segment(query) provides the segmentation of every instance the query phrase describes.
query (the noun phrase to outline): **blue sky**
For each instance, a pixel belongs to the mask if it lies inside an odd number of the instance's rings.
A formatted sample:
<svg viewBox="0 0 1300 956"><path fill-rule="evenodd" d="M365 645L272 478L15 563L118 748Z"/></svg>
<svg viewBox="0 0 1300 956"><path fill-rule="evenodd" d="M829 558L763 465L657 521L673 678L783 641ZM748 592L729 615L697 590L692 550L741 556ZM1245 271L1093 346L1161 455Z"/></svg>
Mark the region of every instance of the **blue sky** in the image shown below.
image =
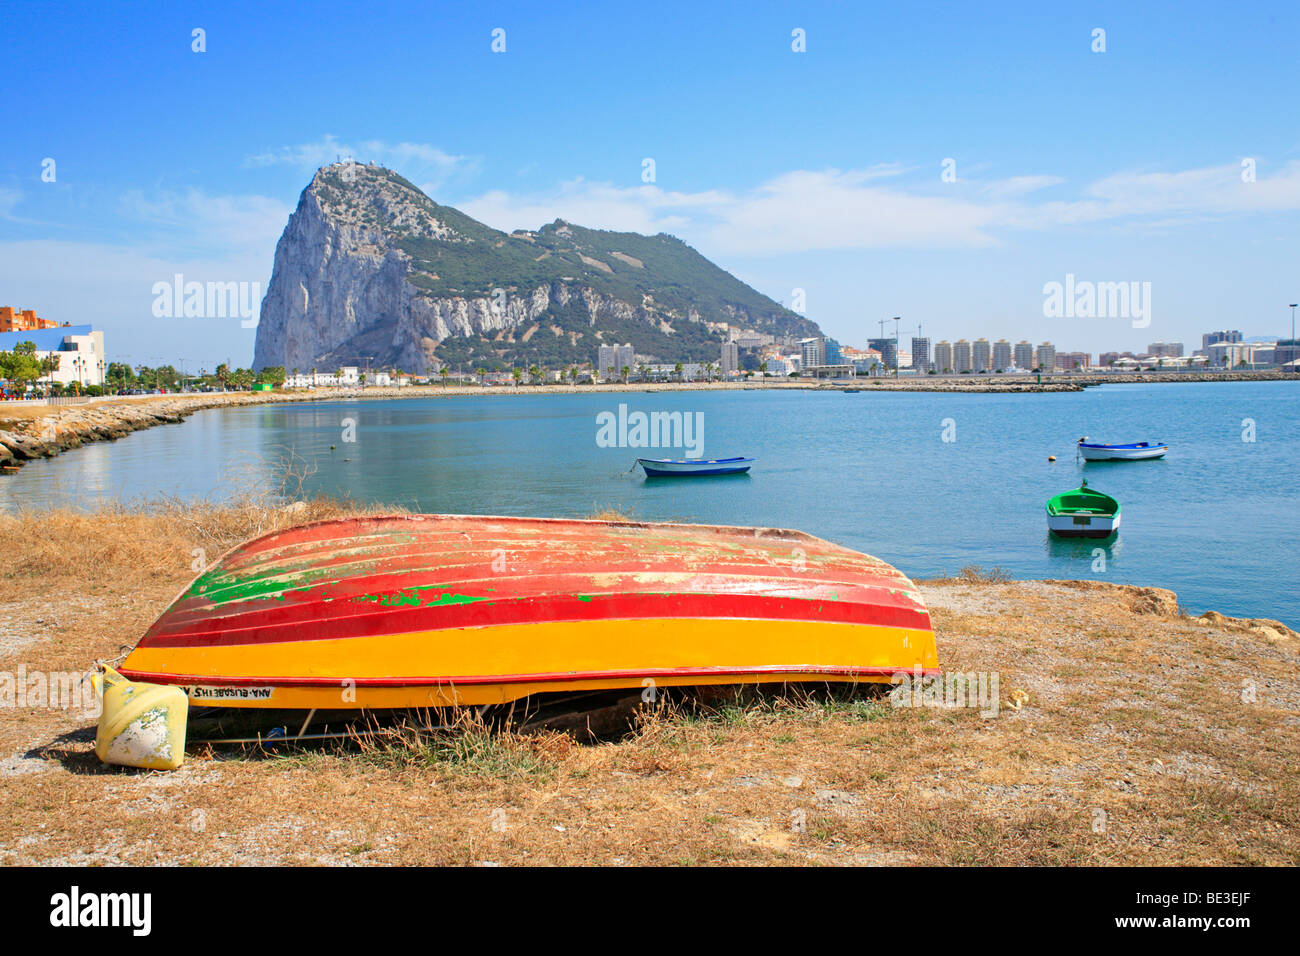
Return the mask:
<svg viewBox="0 0 1300 956"><path fill-rule="evenodd" d="M559 216L592 227L672 232L778 301L803 288L809 317L847 344L860 344L891 315L935 338L1049 338L1063 349L1135 349L1159 339L1199 344L1200 332L1229 326L1260 335L1285 332L1300 288L1300 8L1298 3L902 4L177 4L10 3L1 22L11 59L0 104L0 302L104 328L109 352L136 363L185 360L189 368L251 361L253 332L237 319L155 318L152 285L180 273L188 280L268 283L276 239L315 167L341 154L390 165L443 201L501 228L536 227ZM1091 282L1151 282L1151 326L1140 329L1126 318L1045 318L1043 285L1070 275ZM492 29L506 30L506 52L491 52ZM654 158L656 182L642 183L642 159ZM791 51L793 29L806 31L806 53ZM206 31L206 52L192 52L192 29ZM1093 52L1095 28L1105 29L1105 52ZM942 181L944 159L953 159L956 181ZM44 160L55 160L53 183L41 180ZM1243 182L1243 159L1254 160L1254 182Z"/></svg>

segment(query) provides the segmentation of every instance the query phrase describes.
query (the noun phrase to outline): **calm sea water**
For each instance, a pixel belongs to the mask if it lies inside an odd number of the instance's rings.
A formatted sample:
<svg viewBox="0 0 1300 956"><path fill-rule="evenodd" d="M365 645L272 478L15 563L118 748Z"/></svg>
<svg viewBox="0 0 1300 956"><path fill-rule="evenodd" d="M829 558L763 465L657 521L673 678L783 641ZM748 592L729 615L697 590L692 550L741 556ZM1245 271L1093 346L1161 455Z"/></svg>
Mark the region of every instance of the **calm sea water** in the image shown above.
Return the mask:
<svg viewBox="0 0 1300 956"><path fill-rule="evenodd" d="M435 512L584 517L609 506L641 518L797 528L878 556L917 578L956 572L967 564L1004 568L1018 578L1089 578L1172 588L1188 610L1278 618L1300 627L1300 560L1297 549L1300 442L1300 386L1284 382L1101 386L1080 393L1037 395L769 392L539 394L269 406L199 412L185 424L151 429L110 444L89 445L0 479L0 507L139 499L161 495L219 499L275 483L287 473L304 495L317 492ZM633 410L703 413L704 452L709 458L742 454L759 458L750 476L650 481L628 470L639 450L598 447L596 416L624 402ZM1059 541L1047 535L1042 504L1054 493L1078 486L1080 477L1123 503L1123 526L1115 540ZM1101 441L1162 440L1173 446L1164 461L1078 464L1072 444L1082 434ZM355 422L355 443L342 440L349 420ZM640 451L651 458L682 454Z"/></svg>

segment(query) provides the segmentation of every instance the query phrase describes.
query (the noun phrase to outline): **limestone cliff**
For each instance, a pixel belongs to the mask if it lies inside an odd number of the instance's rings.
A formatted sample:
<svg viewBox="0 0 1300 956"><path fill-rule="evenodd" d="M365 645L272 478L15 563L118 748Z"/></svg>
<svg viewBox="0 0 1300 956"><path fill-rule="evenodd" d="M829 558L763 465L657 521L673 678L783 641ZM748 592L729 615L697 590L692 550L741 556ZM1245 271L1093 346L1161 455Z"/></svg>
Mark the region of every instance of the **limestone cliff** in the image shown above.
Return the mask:
<svg viewBox="0 0 1300 956"><path fill-rule="evenodd" d="M281 365L290 370L328 369L343 364L432 372L445 363L464 368L539 364L550 367L595 360L599 344L631 342L638 353L666 361L718 361L722 322L776 335L818 335L816 325L755 291L674 238L592 230L558 221L535 231L499 232L450 207L438 205L395 172L376 166L342 162L320 169L304 192L277 246L272 280L262 304L253 367Z"/></svg>

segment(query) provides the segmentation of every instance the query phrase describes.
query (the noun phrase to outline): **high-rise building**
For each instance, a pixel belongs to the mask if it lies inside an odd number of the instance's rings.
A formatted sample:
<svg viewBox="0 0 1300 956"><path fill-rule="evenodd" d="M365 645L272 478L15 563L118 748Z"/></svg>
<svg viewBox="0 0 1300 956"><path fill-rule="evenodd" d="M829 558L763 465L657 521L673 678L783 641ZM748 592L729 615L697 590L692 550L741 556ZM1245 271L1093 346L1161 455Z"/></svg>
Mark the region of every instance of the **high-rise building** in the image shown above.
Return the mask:
<svg viewBox="0 0 1300 956"><path fill-rule="evenodd" d="M834 338L825 337L825 364L830 365L840 365L845 364L840 344Z"/></svg>
<svg viewBox="0 0 1300 956"><path fill-rule="evenodd" d="M598 352L598 373L602 379L611 380L620 378L624 367L635 369L635 355L633 347L629 344L624 345L600 345Z"/></svg>
<svg viewBox="0 0 1300 956"><path fill-rule="evenodd" d="M801 354L801 368L806 369L812 366L825 366L826 347L824 338L817 337L805 339L800 342Z"/></svg>
<svg viewBox="0 0 1300 956"><path fill-rule="evenodd" d="M972 344L972 371L977 372L989 371L991 364L991 355L990 344L986 338L981 337Z"/></svg>
<svg viewBox="0 0 1300 956"><path fill-rule="evenodd" d="M1091 358L1089 353L1079 352L1063 352L1055 354L1055 367L1062 370L1081 369L1090 367Z"/></svg>
<svg viewBox="0 0 1300 956"><path fill-rule="evenodd" d="M721 372L725 376L738 371L739 367L739 347L735 341L723 342L721 348L721 356L720 360Z"/></svg>
<svg viewBox="0 0 1300 956"><path fill-rule="evenodd" d="M946 340L941 340L934 346L934 366L936 371L942 374L952 371L953 367L953 352L952 345Z"/></svg>
<svg viewBox="0 0 1300 956"><path fill-rule="evenodd" d="M1000 339L992 345L992 365L993 369L1002 371L1012 366L1012 349L1010 343L1004 339Z"/></svg>
<svg viewBox="0 0 1300 956"><path fill-rule="evenodd" d="M1237 330L1224 330L1206 333L1202 335L1202 353L1206 352L1213 344L1220 342L1233 343L1238 343L1243 341L1243 337L1241 332Z"/></svg>
<svg viewBox="0 0 1300 956"><path fill-rule="evenodd" d="M1184 348L1183 343L1179 342L1172 343L1160 342L1156 342L1149 345L1147 354L1154 358L1167 357L1182 357L1184 354Z"/></svg>
<svg viewBox="0 0 1300 956"><path fill-rule="evenodd" d="M897 341L893 338L875 338L867 340L869 348L879 351L882 356L882 365L887 369L898 369L898 356Z"/></svg>
<svg viewBox="0 0 1300 956"><path fill-rule="evenodd" d="M1033 346L1026 340L1022 340L1014 346L1014 361L1016 366L1021 369L1029 370L1035 367L1034 354Z"/></svg>
<svg viewBox="0 0 1300 956"><path fill-rule="evenodd" d="M1049 342L1044 341L1036 348L1036 365L1042 372L1050 372L1054 370L1056 366L1056 351L1054 346Z"/></svg>
<svg viewBox="0 0 1300 956"><path fill-rule="evenodd" d="M913 336L911 340L912 366L920 373L926 373L931 370L930 341L928 337Z"/></svg>
<svg viewBox="0 0 1300 956"><path fill-rule="evenodd" d="M972 369L972 359L970 343L964 339L960 339L953 345L953 368L955 372L970 372Z"/></svg>

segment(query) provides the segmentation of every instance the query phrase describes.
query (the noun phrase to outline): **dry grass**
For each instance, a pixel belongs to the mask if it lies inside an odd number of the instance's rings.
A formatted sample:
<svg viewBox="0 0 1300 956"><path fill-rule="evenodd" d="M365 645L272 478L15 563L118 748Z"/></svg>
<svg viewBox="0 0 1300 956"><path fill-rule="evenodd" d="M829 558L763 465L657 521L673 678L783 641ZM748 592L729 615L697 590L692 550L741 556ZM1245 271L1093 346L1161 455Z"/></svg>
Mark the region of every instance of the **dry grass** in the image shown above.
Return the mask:
<svg viewBox="0 0 1300 956"><path fill-rule="evenodd" d="M952 583L956 582L967 583L1005 583L1013 580L1012 575L1005 569L999 566L988 568L976 565L970 565L962 567L955 577L935 579L935 583Z"/></svg>
<svg viewBox="0 0 1300 956"><path fill-rule="evenodd" d="M283 752L192 752L183 770L163 775L101 768L91 752L93 721L78 713L18 707L0 722L0 864L51 863L764 864L1295 864L1300 862L1300 657L1295 636L1236 621L1179 617L1163 594L1135 588L991 581L983 574L920 585L933 611L944 669L998 673L1002 708L995 718L973 709L898 708L872 693L725 697L704 707L662 706L642 711L627 738L588 746L552 731L502 731L465 716L454 733L413 722L346 746ZM285 525L353 513L346 503L311 501L289 512L257 504L29 514L0 518L0 671L79 669L132 643L191 576L196 547L212 558L247 537Z"/></svg>

